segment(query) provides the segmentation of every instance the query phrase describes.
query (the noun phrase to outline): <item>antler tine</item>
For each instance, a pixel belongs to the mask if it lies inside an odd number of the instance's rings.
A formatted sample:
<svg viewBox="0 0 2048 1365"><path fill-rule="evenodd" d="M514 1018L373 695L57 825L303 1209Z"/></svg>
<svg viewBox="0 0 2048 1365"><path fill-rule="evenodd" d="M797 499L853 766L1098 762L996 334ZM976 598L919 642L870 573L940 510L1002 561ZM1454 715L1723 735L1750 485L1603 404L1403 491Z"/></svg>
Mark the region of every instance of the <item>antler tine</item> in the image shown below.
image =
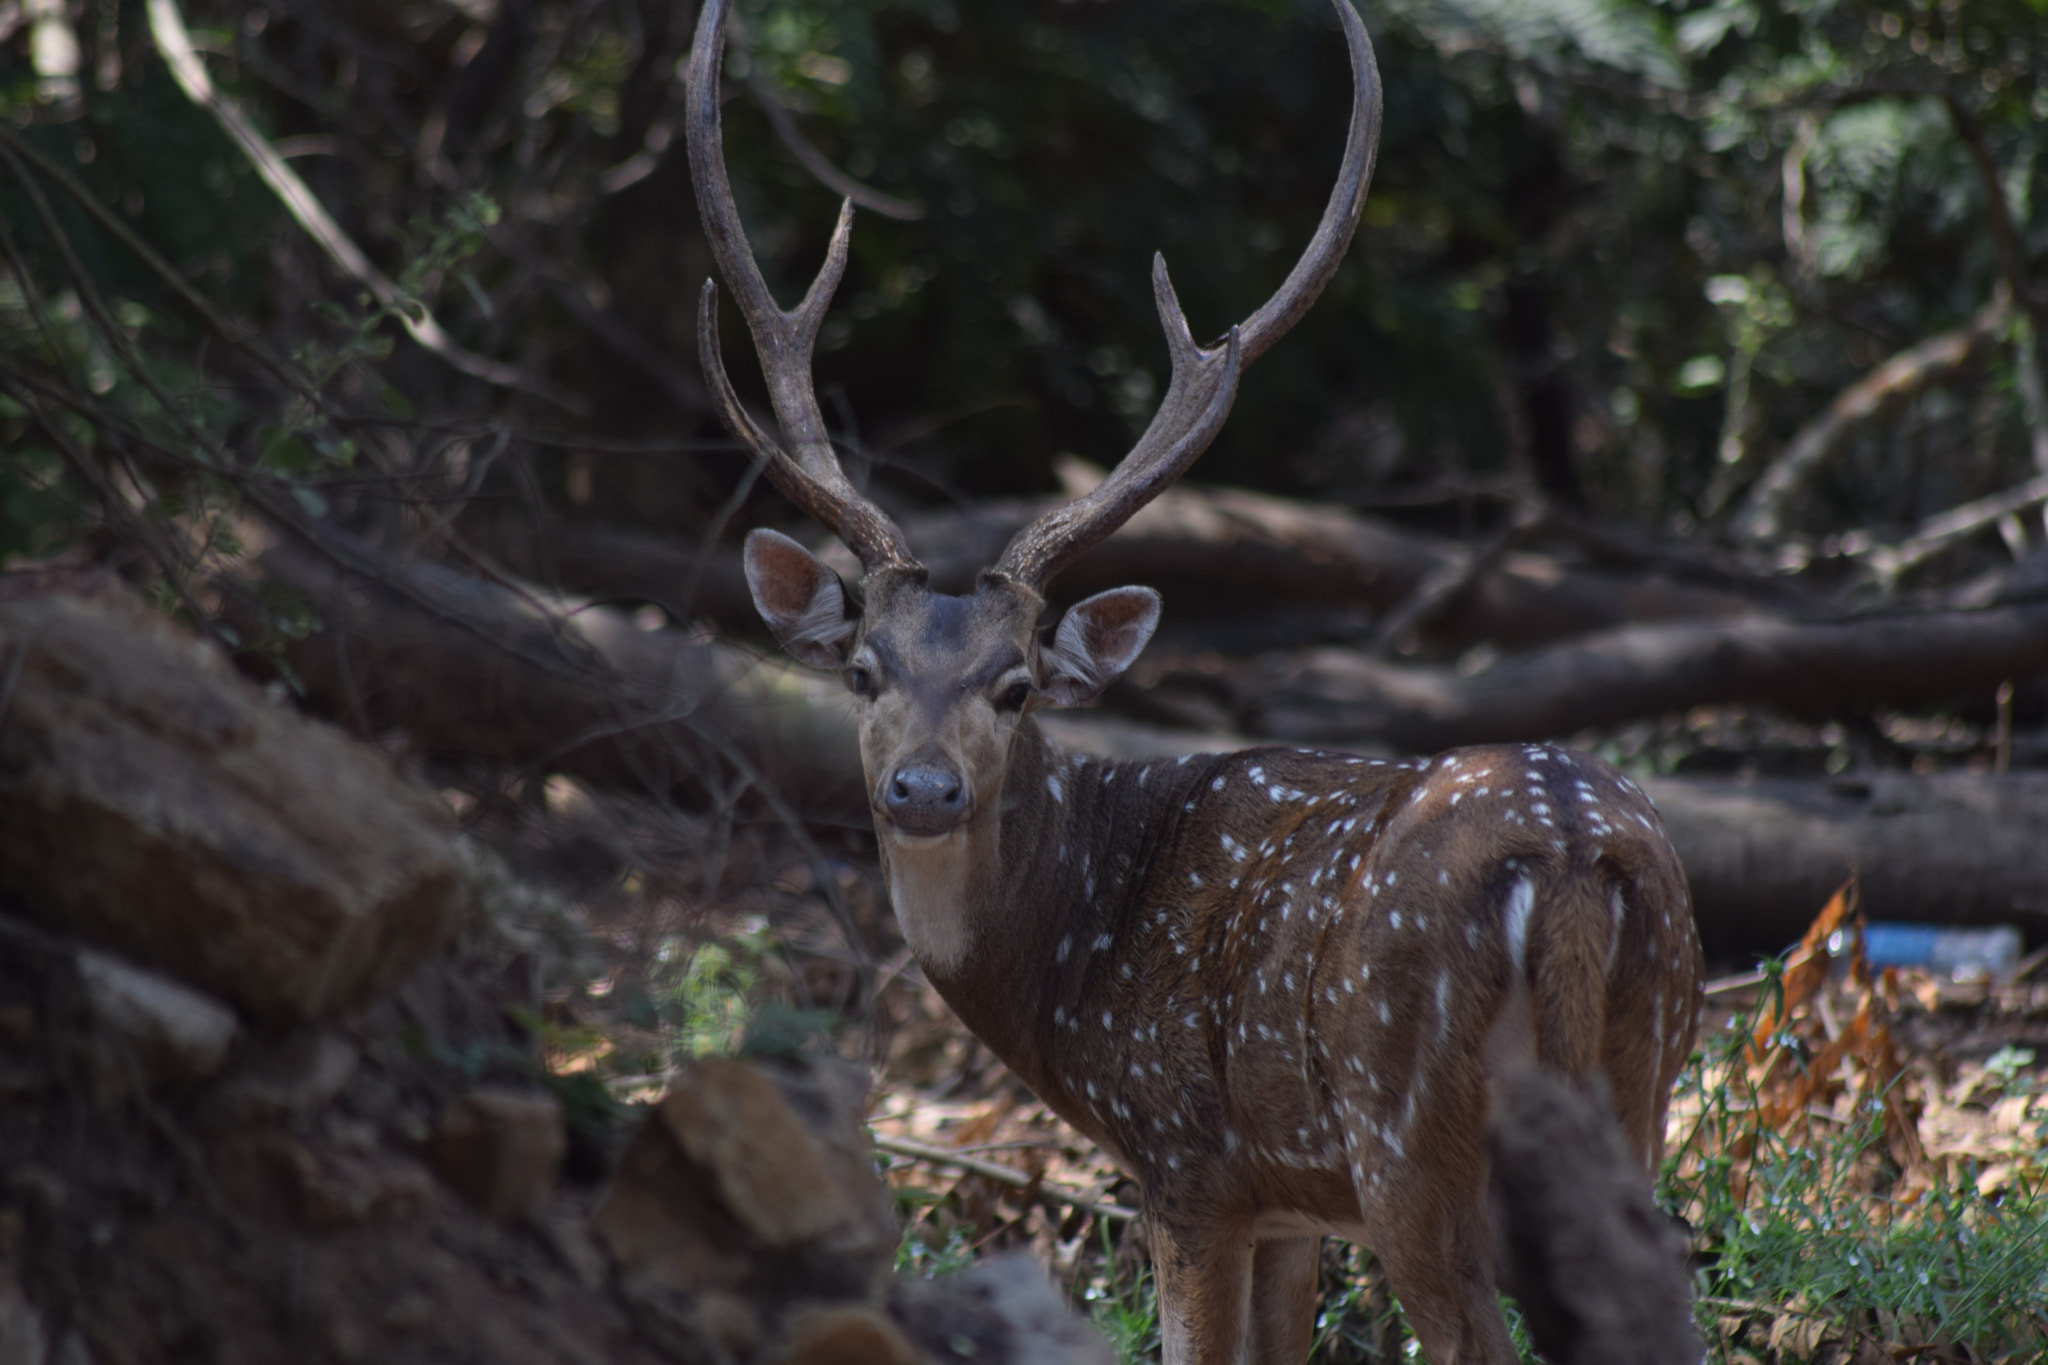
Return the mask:
<svg viewBox="0 0 2048 1365"><path fill-rule="evenodd" d="M844 201L820 271L794 311L782 311L775 303L749 247L724 165L718 87L728 0L707 0L701 11L688 68L686 126L690 167L700 214L720 270L733 291L751 333L787 449L747 414L724 368L717 335L715 282L708 279L701 299L699 325L700 357L725 424L754 451L773 484L809 515L848 543L869 571L889 565L915 565L902 530L848 481L829 440L810 370L818 330L846 266L852 218L852 201Z"/></svg>
<svg viewBox="0 0 2048 1365"><path fill-rule="evenodd" d="M1376 158L1383 98L1373 48L1351 0L1332 0L1345 34L1354 80L1354 98L1340 174L1317 228L1306 249L1276 293L1219 344L1205 348L1194 343L1161 256L1154 257L1154 292L1172 359L1170 386L1145 434L1095 491L1020 530L991 572L1037 587L1114 531L1185 472L1213 440L1228 414L1242 369L1267 351L1306 313L1337 270L1360 219Z"/></svg>

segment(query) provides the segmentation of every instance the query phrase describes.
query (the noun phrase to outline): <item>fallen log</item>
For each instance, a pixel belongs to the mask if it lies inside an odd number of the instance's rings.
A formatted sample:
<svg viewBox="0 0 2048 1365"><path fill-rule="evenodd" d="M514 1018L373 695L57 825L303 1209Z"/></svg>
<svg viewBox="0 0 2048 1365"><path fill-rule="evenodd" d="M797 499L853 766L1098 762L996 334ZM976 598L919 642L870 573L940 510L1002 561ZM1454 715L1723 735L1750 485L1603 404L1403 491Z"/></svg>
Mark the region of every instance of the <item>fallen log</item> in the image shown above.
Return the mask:
<svg viewBox="0 0 2048 1365"><path fill-rule="evenodd" d="M1378 742L1421 753L1469 743L1547 739L1713 704L1753 704L1808 718L1853 714L1877 706L1921 706L1989 696L2002 682L2048 673L2048 601L1988 608L1804 623L1769 617L1638 624L1511 657L1471 676L1443 667L1392 664L1333 648L1245 665L1224 679L1241 703L1240 728L1249 733L1300 742Z"/></svg>
<svg viewBox="0 0 2048 1365"><path fill-rule="evenodd" d="M314 705L375 733L403 728L421 751L572 774L601 786L673 789L732 779L735 757L807 819L862 823L866 802L850 716L836 682L667 630L641 630L623 613L513 592L428 563L390 567L398 586L347 573L300 546L266 551L265 568L312 603L327 628L285 652ZM1795 938L1836 884L1859 869L1874 917L1961 923L2019 923L2038 935L2048 903L2048 778L2014 774L2001 780L1898 775L1824 782L1665 779L1647 782L1692 876L1703 936L1717 950L1771 949ZM1910 701L1943 677L1951 691L1971 668L1987 679L2048 667L2048 604L1931 617L1936 629L1915 631L1899 620L1797 628L1831 634L1818 662L1771 629L1719 646L1754 669L1775 662L1818 704L1865 696ZM1459 701L1455 709L1412 703L1380 732L1424 750L1475 740L1563 735L1617 714L1603 690L1622 687L1615 677L1559 667L1563 700L1585 707L1585 720L1565 717L1538 692L1525 706L1514 685L1453 672L1348 659L1344 675L1391 679L1405 697ZM1627 640L1607 645L1618 669L1669 661L1685 694L1671 708L1728 698L1689 673L1684 650L1629 649ZM1319 715L1278 687L1251 709L1271 738L1332 741L1326 729L1284 733L1275 717ZM1197 732L1146 731L1146 752L1213 749L1212 737ZM1066 741L1088 745L1091 720L1082 713L1050 719ZM1859 631L1875 632L1890 653L1848 648ZM1354 694L1329 713L1354 723L1364 708ZM1659 628L1680 633L1711 629L1695 623Z"/></svg>
<svg viewBox="0 0 2048 1365"><path fill-rule="evenodd" d="M1306 632L1325 631L1331 613L1350 613L1362 622L1398 611L1437 584L1460 585L1416 624L1416 644L1427 654L1456 654L1483 640L1510 651L1632 621L1717 617L1799 605L1794 591L1779 583L1663 561L1564 526L1573 543L1588 543L1614 567L1599 567L1524 548L1500 553L1464 583L1465 571L1483 547L1461 545L1357 514L1239 490L1178 487L1168 490L1062 574L1055 591L1060 604L1126 583L1153 586L1168 598L1167 630L1229 617L1301 613ZM692 548L635 529L518 518L509 513L476 511L459 523L465 540L514 574L583 595L656 602L677 619L703 619L732 634L760 635L735 552ZM941 591L966 592L1019 529L1052 503L1004 499L953 512L905 515L900 523ZM846 578L858 579L858 564L834 543L820 550Z"/></svg>
<svg viewBox="0 0 2048 1365"><path fill-rule="evenodd" d="M1643 781L1687 870L1702 938L1710 951L1776 951L1796 941L1831 893L1854 874L1869 918L1960 925L2017 924L2036 945L2048 936L2048 773L2011 773L2001 776L1880 774L1824 780L1768 779L1751 781L1651 778Z"/></svg>
<svg viewBox="0 0 2048 1365"><path fill-rule="evenodd" d="M360 543L336 541L329 554L286 540L264 550L258 562L268 584L304 600L321 626L301 640L281 642L280 651L311 707L368 736L399 730L430 757L485 762L537 774L562 772L599 785L726 804L752 788L790 812L830 822L865 810L856 743L837 681L668 628L645 628L626 613L511 585L489 583L428 561L388 559ZM260 623L235 616L245 636L252 638Z"/></svg>

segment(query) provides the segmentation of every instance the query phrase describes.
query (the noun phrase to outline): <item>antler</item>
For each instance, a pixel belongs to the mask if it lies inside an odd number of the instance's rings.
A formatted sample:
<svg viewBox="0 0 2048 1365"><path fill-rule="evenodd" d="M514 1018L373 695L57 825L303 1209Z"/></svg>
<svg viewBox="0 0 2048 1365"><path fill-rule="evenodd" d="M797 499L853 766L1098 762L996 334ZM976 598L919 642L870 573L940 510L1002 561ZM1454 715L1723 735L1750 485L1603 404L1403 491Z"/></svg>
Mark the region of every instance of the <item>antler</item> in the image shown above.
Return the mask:
<svg viewBox="0 0 2048 1365"><path fill-rule="evenodd" d="M701 361L727 427L753 450L774 486L853 549L868 570L916 564L902 531L848 481L831 446L810 374L816 335L846 265L853 205L844 201L822 268L794 312L777 308L746 241L724 164L718 87L728 0L707 0L701 11L687 74L687 141L694 188L704 225L722 274L733 289L755 343L787 450L745 411L724 368L718 337L716 280L706 279L700 303L699 338Z"/></svg>
<svg viewBox="0 0 2048 1365"><path fill-rule="evenodd" d="M1339 177L1314 236L1277 293L1219 343L1206 349L1195 344L1169 279L1163 257L1155 254L1153 269L1155 298L1172 357L1172 376L1167 393L1144 435L1095 491L1040 518L1018 533L991 572L1037 588L1093 545L1106 538L1183 473L1210 444L1226 419L1243 369L1272 347L1306 312L1335 273L1361 216L1376 157L1382 97L1373 49L1351 0L1332 0L1345 33L1354 81L1354 103Z"/></svg>

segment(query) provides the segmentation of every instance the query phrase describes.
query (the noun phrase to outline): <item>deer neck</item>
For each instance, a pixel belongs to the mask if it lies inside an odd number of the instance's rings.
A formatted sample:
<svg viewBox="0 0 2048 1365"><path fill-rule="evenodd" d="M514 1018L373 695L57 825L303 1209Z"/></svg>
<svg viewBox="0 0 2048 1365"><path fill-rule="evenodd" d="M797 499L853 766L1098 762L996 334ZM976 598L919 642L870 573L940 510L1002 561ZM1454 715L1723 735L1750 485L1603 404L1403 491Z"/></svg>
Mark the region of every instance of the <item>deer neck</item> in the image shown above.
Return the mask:
<svg viewBox="0 0 2048 1365"><path fill-rule="evenodd" d="M1013 745L1001 799L960 830L937 839L906 839L885 833L880 842L891 894L906 940L928 977L970 1029L1030 1084L1037 1080L1042 1025L1067 971L1078 970L1085 945L1112 927L1138 898L1143 859L1136 849L1120 851L1111 831L1158 830L1168 808L1177 809L1174 780L1139 775L1179 769L1172 759L1147 765L1117 764L1057 746L1028 718L1021 723Z"/></svg>

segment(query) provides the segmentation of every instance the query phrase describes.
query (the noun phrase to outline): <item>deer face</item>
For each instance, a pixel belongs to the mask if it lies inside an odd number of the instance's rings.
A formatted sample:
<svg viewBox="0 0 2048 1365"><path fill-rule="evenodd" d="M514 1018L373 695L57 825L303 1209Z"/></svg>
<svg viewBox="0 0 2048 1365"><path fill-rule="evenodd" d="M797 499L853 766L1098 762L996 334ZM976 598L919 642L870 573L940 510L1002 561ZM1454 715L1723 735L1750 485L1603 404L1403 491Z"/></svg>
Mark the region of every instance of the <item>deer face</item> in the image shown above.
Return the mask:
<svg viewBox="0 0 2048 1365"><path fill-rule="evenodd" d="M1092 597L1069 610L1050 641L1040 639L1037 623L1045 603L1034 590L1006 577L985 572L972 595L952 596L931 591L921 568L892 566L867 575L860 613L849 614L848 597L837 575L794 540L764 529L748 536L744 563L754 600L766 623L795 658L839 673L856 700L864 768L877 830L898 847L924 847L999 813L1012 740L1023 717L1042 705L1084 703L1125 670L1150 638L1159 618L1160 598L1151 588L1119 588Z"/></svg>

